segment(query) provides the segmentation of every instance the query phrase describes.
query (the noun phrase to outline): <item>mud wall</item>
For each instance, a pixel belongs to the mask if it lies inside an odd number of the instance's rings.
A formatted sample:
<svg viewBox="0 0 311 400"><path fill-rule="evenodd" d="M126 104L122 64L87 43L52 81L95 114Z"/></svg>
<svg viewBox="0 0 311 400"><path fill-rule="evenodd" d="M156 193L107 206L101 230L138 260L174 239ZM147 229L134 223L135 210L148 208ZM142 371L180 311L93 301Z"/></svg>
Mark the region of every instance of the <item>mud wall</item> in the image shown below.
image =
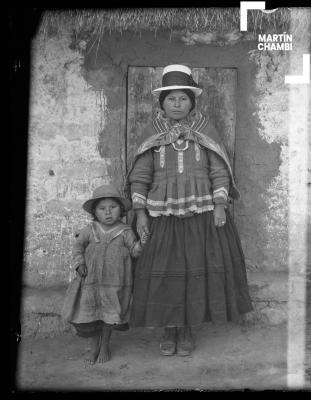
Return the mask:
<svg viewBox="0 0 311 400"><path fill-rule="evenodd" d="M42 287L67 284L70 278L70 252L75 232L84 225L88 217L81 209L81 204L98 184L113 180L121 187L125 170L126 94L127 69L129 65L142 66L162 66L168 63L184 62L194 66L219 67L236 67L238 71L235 164L236 179L243 198L235 204L235 219L239 229L249 268L254 270L286 270L287 260L287 150L288 89L283 83L284 75L288 69L288 54L258 52L255 40L234 40L222 46L196 35L192 38L177 34L146 32L142 35L131 33L107 34L97 46L90 47L85 40L73 41L69 32L64 31L55 35L38 35L33 42L31 109L29 133L29 156L26 245L24 281L26 285Z"/></svg>
<svg viewBox="0 0 311 400"><path fill-rule="evenodd" d="M98 133L104 127L105 98L103 92L97 91L88 84L82 75L83 55L77 51L70 49L71 40L68 32L63 32L56 36L49 37L39 36L34 40L32 55L31 97L30 102L31 106L28 148L27 217L25 241L25 262L24 281L27 286L43 287L63 284L70 279L70 250L75 232L85 223L87 216L81 212L81 202L94 186L107 180L107 165L110 159L103 159L98 152Z"/></svg>

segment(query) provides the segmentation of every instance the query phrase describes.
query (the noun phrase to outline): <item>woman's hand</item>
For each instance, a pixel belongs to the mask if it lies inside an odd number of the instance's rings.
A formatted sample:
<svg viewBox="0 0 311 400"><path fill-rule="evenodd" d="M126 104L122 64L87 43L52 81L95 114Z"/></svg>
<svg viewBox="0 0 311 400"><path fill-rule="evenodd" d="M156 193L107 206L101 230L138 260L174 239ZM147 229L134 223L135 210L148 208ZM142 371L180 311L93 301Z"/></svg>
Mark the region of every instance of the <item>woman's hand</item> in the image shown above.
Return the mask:
<svg viewBox="0 0 311 400"><path fill-rule="evenodd" d="M87 276L87 269L86 265L80 264L82 265L79 265L76 269L77 272L80 277L82 278Z"/></svg>
<svg viewBox="0 0 311 400"><path fill-rule="evenodd" d="M136 209L137 222L136 226L137 232L141 240L144 242L146 237L148 237L149 233L149 220L145 210L143 209L138 209L137 211Z"/></svg>
<svg viewBox="0 0 311 400"><path fill-rule="evenodd" d="M216 227L221 227L225 225L226 221L226 219L225 206L220 204L216 204L214 208L214 222Z"/></svg>

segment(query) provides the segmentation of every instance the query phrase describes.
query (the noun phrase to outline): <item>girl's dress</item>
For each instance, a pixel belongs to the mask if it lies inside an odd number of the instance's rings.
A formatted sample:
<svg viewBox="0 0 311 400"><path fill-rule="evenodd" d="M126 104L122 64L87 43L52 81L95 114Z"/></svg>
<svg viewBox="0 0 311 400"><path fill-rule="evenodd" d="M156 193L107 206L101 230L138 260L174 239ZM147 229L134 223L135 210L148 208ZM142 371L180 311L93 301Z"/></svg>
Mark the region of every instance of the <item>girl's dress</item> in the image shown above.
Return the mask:
<svg viewBox="0 0 311 400"><path fill-rule="evenodd" d="M159 115L143 135L148 136L138 150L128 174L126 191L130 191L134 209L145 208L150 218L150 238L136 264L131 321L131 326L176 326L195 325L207 321L219 321L238 320L241 314L252 310L251 300L249 295L244 257L239 237L233 221L227 209L227 222L223 227L217 228L214 223L213 209L215 204L227 204L229 196L237 198L239 193L234 181L228 158L214 128L204 116L197 114L195 118L182 121L171 121Z"/></svg>
<svg viewBox="0 0 311 400"><path fill-rule="evenodd" d="M131 256L137 257L137 250L135 246L137 239L130 226L122 223L106 232L98 222L94 221L80 232L73 249L74 269L84 263L87 268L87 276L83 278L74 278L81 281L80 291L77 295L69 286L63 309L66 309L67 321L73 324L82 335L84 330L86 335L92 331L99 330L102 323L118 326L128 323L131 302L133 277Z"/></svg>

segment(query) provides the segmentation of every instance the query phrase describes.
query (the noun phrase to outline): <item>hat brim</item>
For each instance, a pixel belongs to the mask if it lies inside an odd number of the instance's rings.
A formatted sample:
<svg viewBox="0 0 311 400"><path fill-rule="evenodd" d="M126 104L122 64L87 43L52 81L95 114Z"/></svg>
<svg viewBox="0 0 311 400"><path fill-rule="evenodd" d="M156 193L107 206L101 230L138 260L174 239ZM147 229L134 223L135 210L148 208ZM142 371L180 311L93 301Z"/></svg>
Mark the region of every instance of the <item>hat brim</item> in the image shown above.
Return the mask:
<svg viewBox="0 0 311 400"><path fill-rule="evenodd" d="M119 197L115 195L104 195L106 196L101 196L97 198L93 198L86 201L82 206L83 209L89 213L92 214L93 205L95 201L97 201L101 199L110 198L115 198L119 200L122 204L124 208L125 211L129 211L132 207L132 205L130 201L124 198Z"/></svg>
<svg viewBox="0 0 311 400"><path fill-rule="evenodd" d="M152 93L157 94L162 91L167 90L175 90L188 89L192 91L195 95L197 97L202 93L202 89L191 86L184 86L178 85L175 85L171 86L161 87L153 90Z"/></svg>

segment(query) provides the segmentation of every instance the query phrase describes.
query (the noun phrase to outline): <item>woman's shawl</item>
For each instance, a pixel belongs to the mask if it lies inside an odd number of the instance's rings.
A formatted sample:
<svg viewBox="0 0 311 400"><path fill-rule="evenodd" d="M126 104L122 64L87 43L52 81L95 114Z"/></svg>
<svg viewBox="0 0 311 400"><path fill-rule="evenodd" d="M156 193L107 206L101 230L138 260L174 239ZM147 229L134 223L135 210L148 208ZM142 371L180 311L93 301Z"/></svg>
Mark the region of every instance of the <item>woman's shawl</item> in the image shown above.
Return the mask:
<svg viewBox="0 0 311 400"><path fill-rule="evenodd" d="M130 189L129 176L138 157L149 149L175 142L179 138L182 130L184 140L191 139L195 141L205 148L213 151L216 153L223 159L227 166L231 179L231 183L228 195L234 199L240 199L240 194L234 180L233 173L228 156L216 129L209 121L207 117L199 113L195 113L196 117L189 125L181 125L182 129L169 125L166 119L159 114L153 119L152 123L145 127L140 137L140 143L132 159L133 160L128 160L128 171L126 177L124 192L127 197L130 198Z"/></svg>

